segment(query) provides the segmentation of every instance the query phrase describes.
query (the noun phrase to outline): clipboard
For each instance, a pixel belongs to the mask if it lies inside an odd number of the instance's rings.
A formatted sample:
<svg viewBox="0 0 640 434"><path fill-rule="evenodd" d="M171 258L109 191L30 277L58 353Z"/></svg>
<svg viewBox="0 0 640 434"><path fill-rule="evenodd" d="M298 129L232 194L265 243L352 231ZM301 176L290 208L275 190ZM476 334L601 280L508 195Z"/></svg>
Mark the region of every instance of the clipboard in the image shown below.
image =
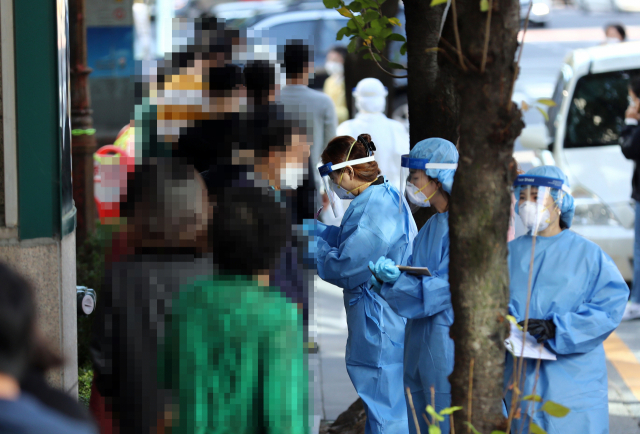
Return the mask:
<svg viewBox="0 0 640 434"><path fill-rule="evenodd" d="M426 267L412 267L406 266L396 265L400 271L402 271L406 272L410 274L419 275L431 276L431 274L428 268ZM381 283L383 283L381 280L376 277L376 280ZM375 274L371 268L370 269L370 270L375 277Z"/></svg>

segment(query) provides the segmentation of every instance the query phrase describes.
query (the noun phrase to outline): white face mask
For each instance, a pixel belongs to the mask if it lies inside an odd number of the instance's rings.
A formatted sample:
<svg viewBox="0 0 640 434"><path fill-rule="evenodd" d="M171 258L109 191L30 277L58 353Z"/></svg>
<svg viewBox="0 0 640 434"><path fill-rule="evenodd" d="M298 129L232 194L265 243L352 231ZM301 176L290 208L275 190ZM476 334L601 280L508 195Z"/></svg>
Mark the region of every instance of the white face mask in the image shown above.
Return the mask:
<svg viewBox="0 0 640 434"><path fill-rule="evenodd" d="M606 39L606 43L609 44L614 44L621 43L620 39L613 37L607 37Z"/></svg>
<svg viewBox="0 0 640 434"><path fill-rule="evenodd" d="M365 97L356 97L356 106L359 112L372 113L381 113L384 111L386 103L386 98L382 96L372 97L374 96L369 96Z"/></svg>
<svg viewBox="0 0 640 434"><path fill-rule="evenodd" d="M341 199L347 199L351 200L355 198L355 196L353 193L348 191L342 187L336 184L333 185L333 190L340 200Z"/></svg>
<svg viewBox="0 0 640 434"><path fill-rule="evenodd" d="M304 168L300 166L293 164L286 164L285 168L280 171L280 187L283 189L296 189L301 186L304 180Z"/></svg>
<svg viewBox="0 0 640 434"><path fill-rule="evenodd" d="M407 181L406 186L406 194L410 202L415 205L419 207L430 207L430 199L436 194L437 190L428 198L422 191L427 185L431 184L432 180L426 185L420 189L412 183Z"/></svg>
<svg viewBox="0 0 640 434"><path fill-rule="evenodd" d="M545 230L551 222L551 218L550 211L546 208L540 209L542 206L534 202L527 201L519 206L519 214L525 227L529 230L539 232Z"/></svg>
<svg viewBox="0 0 640 434"><path fill-rule="evenodd" d="M343 75L344 73L344 65L341 63L333 61L327 61L325 64L325 69L328 75L332 76L333 75Z"/></svg>

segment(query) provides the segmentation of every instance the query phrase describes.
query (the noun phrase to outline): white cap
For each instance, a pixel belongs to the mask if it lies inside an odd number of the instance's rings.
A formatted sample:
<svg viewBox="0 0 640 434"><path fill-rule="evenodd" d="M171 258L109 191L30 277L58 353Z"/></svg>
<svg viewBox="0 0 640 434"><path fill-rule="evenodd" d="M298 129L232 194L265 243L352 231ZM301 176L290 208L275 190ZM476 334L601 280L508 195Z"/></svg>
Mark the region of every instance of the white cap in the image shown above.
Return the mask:
<svg viewBox="0 0 640 434"><path fill-rule="evenodd" d="M372 78L366 78L361 80L351 94L356 98L356 106L361 111L373 113L384 111L388 92L385 86L378 79Z"/></svg>

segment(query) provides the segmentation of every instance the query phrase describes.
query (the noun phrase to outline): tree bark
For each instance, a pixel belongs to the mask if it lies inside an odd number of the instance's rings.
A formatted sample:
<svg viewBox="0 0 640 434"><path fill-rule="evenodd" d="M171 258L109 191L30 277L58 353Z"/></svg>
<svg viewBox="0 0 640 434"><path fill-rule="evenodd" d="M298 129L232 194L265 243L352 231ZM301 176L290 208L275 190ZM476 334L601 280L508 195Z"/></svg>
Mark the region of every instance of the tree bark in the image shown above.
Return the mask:
<svg viewBox="0 0 640 434"><path fill-rule="evenodd" d="M515 0L493 0L489 41L484 74L468 67L466 72L459 68L455 80L458 93L462 96L460 159L450 203L450 280L455 320L450 332L455 344L455 367L450 379L452 390L452 405L464 406L464 410L455 413L455 430L460 433L468 432L464 422L469 420L479 432L488 433L495 429L506 429L502 412L503 378L505 351L503 344L508 328L506 320L509 296L506 240L510 208L510 187L515 171L512 156L514 139L519 135L523 125L519 108L510 104L511 92L516 72L515 57L519 27L519 2ZM478 0L458 0L456 6L462 52L477 69L481 68L485 39L485 27L488 13L480 11ZM472 394L472 403L469 408L469 398Z"/></svg>
<svg viewBox="0 0 640 434"><path fill-rule="evenodd" d="M361 79L371 77L379 79L388 90L386 112L387 116L391 116L392 107L395 96L394 79L383 71L375 64L373 60L363 59L364 52L358 52L354 53L349 53L345 62L345 96L350 118L354 118L357 111L353 100L352 91ZM381 8L382 14L388 17L393 17L397 16L398 10L398 2L393 0L387 0L382 4ZM388 45L384 50L384 54L388 59ZM359 46L362 46L360 40Z"/></svg>

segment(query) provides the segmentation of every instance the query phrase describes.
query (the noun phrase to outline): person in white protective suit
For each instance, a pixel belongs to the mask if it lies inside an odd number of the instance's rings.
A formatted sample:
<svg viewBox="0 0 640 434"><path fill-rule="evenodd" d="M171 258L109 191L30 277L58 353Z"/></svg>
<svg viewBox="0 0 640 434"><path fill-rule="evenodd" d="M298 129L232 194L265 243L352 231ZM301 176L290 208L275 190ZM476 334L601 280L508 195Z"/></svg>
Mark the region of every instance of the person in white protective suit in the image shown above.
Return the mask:
<svg viewBox="0 0 640 434"><path fill-rule="evenodd" d="M379 80L374 78L366 78L360 81L353 92L358 113L354 119L345 121L339 125L336 132L337 136L346 136L357 137L363 133L368 133L376 144L380 144L376 152L376 159L382 172L394 187L400 189L400 164L401 156L410 153L409 135L404 126L399 122L388 118L384 113L386 104L387 90Z"/></svg>

